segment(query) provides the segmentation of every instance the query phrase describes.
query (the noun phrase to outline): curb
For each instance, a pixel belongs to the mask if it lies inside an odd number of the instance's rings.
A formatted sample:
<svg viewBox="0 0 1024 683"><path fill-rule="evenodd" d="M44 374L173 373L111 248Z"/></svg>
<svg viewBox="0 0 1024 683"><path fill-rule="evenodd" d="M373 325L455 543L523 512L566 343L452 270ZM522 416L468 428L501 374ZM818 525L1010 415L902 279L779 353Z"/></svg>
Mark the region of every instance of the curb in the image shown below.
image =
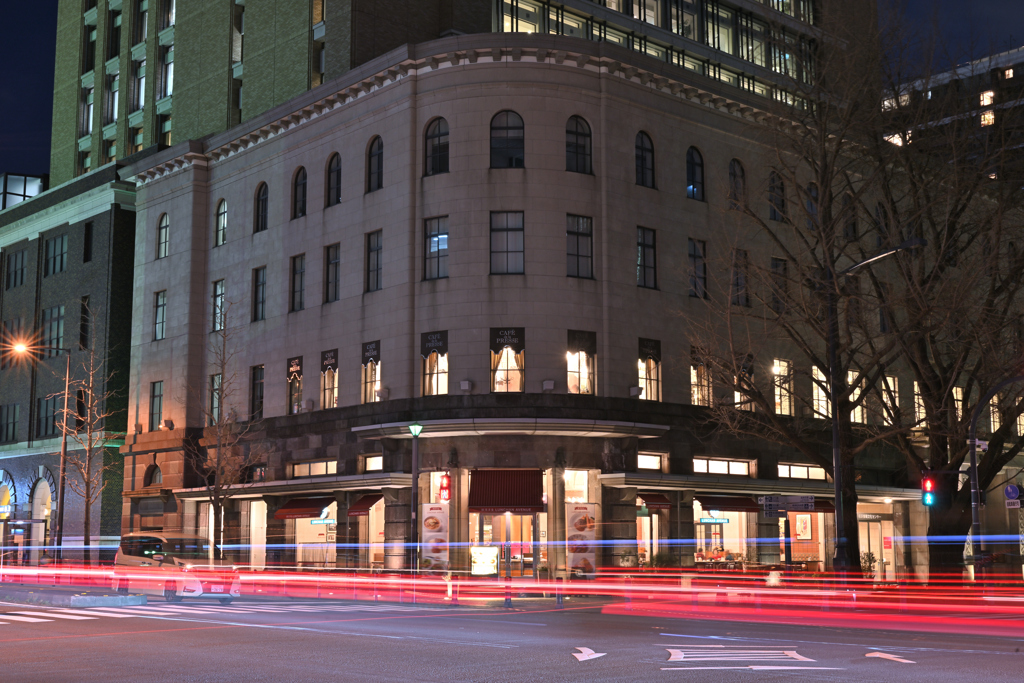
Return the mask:
<svg viewBox="0 0 1024 683"><path fill-rule="evenodd" d="M0 601L37 605L44 605L60 607L114 607L147 605L146 595L94 594L87 593L69 594L50 594L44 591L0 591Z"/></svg>

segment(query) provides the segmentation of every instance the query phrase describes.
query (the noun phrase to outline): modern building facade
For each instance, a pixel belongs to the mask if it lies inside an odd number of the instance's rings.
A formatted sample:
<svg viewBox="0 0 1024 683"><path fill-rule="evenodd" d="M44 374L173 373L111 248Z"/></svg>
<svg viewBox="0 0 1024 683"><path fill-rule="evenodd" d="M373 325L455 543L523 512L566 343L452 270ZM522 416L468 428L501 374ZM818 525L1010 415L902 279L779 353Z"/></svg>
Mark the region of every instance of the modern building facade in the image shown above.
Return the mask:
<svg viewBox="0 0 1024 683"><path fill-rule="evenodd" d="M823 471L787 449L714 431L703 405L714 398L690 352L694 337L679 312L701 311L692 274L712 279L734 244L736 224L728 209L730 180L739 169L753 198L768 184L769 153L750 125L781 92L755 84L771 82L772 70L724 49L741 44L738 34L718 34L718 48L694 45L685 27L703 44L719 20L702 4L691 22L673 11L691 3L651 3L654 21L635 3L621 11L587 2L529 3L496 4L493 20L507 35L454 36L395 49L224 132L181 143L122 169L122 178L138 183L129 435L126 443L123 530L194 529L250 548L240 560L259 566L283 562L335 567L406 567L412 483L412 425L418 424L419 478L421 562L471 571L475 548L499 547L516 572L593 573L595 566L778 564L788 524L792 558L813 570L829 565L834 537L830 482ZM880 580L926 564L903 540L923 532L925 519L900 465L881 453L865 458L861 475L862 550L875 553ZM226 410L250 426L261 455L231 486L234 494L223 521L210 520L207 481L211 415ZM815 509L781 519L764 514L757 495L812 495ZM227 337L233 350L230 368L214 367L211 339ZM727 24L755 11L789 25L796 20L754 3L743 3ZM628 41L608 39L612 21L635 32ZM749 238L751 257L770 259L771 247ZM574 37L561 27L578 16L588 34Z"/></svg>
<svg viewBox="0 0 1024 683"><path fill-rule="evenodd" d="M60 186L0 212L0 395L0 524L5 548L19 548L27 561L39 561L42 547L54 543L51 519L56 519L65 374L70 359L71 379L83 379L83 365L94 348L96 357L105 359L110 379L96 395L110 391L115 395L98 409L111 414L105 425L112 433L123 434L127 411L128 349L126 341L130 328L131 273L123 264L131 262L134 245L134 186L119 179L113 166ZM122 478L116 448L122 441L117 438L96 469L102 468L103 491L92 503L90 536L92 546L115 544L120 533L119 505ZM84 499L69 485L65 488L64 543L77 548L84 541ZM37 348L35 359L30 361L11 350L19 342ZM84 398L72 388L71 409ZM75 456L77 443L69 437L69 450ZM77 549L65 557L78 556Z"/></svg>

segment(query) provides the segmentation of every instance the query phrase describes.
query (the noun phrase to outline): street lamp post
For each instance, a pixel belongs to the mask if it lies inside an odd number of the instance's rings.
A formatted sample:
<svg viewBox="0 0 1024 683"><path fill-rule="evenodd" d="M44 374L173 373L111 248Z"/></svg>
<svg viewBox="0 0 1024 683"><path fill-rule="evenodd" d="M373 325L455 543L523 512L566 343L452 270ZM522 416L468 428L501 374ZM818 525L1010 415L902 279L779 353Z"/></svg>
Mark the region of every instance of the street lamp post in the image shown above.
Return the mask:
<svg viewBox="0 0 1024 683"><path fill-rule="evenodd" d="M66 360L66 365L63 403L62 436L60 452L60 464L59 468L57 510L55 528L51 533L54 540L56 559L61 561L62 557L63 523L64 513L67 452L68 413L70 374L70 349L50 347L32 348L31 350L42 350L57 351L65 354ZM18 343L13 346L13 350L20 355L27 353L31 348L25 343Z"/></svg>
<svg viewBox="0 0 1024 683"><path fill-rule="evenodd" d="M845 512L842 495L843 485L841 454L840 426L838 410L840 392L845 391L845 380L842 376L838 364L838 319L837 286L840 279L865 266L883 259L901 251L926 246L927 242L921 238L912 238L893 248L856 264L836 273L832 261L827 259L826 305L827 311L827 352L829 367L830 405L832 436L833 479L835 502L836 541L833 568L844 572L852 565L849 554L848 541L845 531Z"/></svg>
<svg viewBox="0 0 1024 683"><path fill-rule="evenodd" d="M412 436L412 460L411 467L412 473L410 529L410 556L409 567L414 570L418 569L418 494L419 462L418 439L423 427L417 423L413 423L407 426Z"/></svg>

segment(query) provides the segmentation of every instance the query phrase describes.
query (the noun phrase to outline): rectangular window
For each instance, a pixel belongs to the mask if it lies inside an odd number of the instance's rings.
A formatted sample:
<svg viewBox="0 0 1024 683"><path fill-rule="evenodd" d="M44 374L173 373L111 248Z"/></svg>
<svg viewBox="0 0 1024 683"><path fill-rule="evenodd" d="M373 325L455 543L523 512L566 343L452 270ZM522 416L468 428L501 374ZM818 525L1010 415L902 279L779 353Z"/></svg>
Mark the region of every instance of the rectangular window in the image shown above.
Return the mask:
<svg viewBox="0 0 1024 683"><path fill-rule="evenodd" d="M740 249L734 249L733 255L732 292L731 301L733 305L749 307L750 305L748 251Z"/></svg>
<svg viewBox="0 0 1024 683"><path fill-rule="evenodd" d="M325 286L324 301L327 303L338 301L340 297L340 244L334 244L325 248Z"/></svg>
<svg viewBox="0 0 1024 683"><path fill-rule="evenodd" d="M375 456L365 456L365 465L364 469L368 472L373 471L383 471L383 455L377 455Z"/></svg>
<svg viewBox="0 0 1024 683"><path fill-rule="evenodd" d="M264 392L264 365L252 366L250 372L250 420L258 420L263 418Z"/></svg>
<svg viewBox="0 0 1024 683"><path fill-rule="evenodd" d="M831 408L827 393L828 381L823 371L819 368L815 366L812 372L812 407L815 417L822 418L829 418L831 415Z"/></svg>
<svg viewBox="0 0 1024 683"><path fill-rule="evenodd" d="M92 258L93 244L93 222L88 222L84 224L83 233L83 263L91 262Z"/></svg>
<svg viewBox="0 0 1024 683"><path fill-rule="evenodd" d="M67 249L67 234L45 240L44 247L45 258L44 263L44 277L45 277L66 271Z"/></svg>
<svg viewBox="0 0 1024 683"><path fill-rule="evenodd" d="M989 90L981 93L979 97L979 103L981 107L990 106L994 103L994 91Z"/></svg>
<svg viewBox="0 0 1024 683"><path fill-rule="evenodd" d="M162 415L163 393L163 381L151 382L150 400L149 421L149 432L159 431L163 419Z"/></svg>
<svg viewBox="0 0 1024 683"><path fill-rule="evenodd" d="M80 306L80 334L79 345L81 349L89 349L92 342L92 312L89 304L90 296L82 296Z"/></svg>
<svg viewBox="0 0 1024 683"><path fill-rule="evenodd" d="M105 119L105 123L115 123L118 119L119 93L119 75L116 74L109 77L107 83L107 105L108 109Z"/></svg>
<svg viewBox="0 0 1024 683"><path fill-rule="evenodd" d="M591 217L578 216L569 214L567 218L566 234L567 238L567 277L593 278L593 221Z"/></svg>
<svg viewBox="0 0 1024 683"><path fill-rule="evenodd" d="M691 393L691 404L708 407L712 406L712 378L710 370L696 349L691 349L691 362L690 371Z"/></svg>
<svg viewBox="0 0 1024 683"><path fill-rule="evenodd" d="M93 128L94 102L95 96L95 89L91 87L83 90L82 99L82 109L81 136L91 135Z"/></svg>
<svg viewBox="0 0 1024 683"><path fill-rule="evenodd" d="M849 399L851 403L855 403L860 398L862 391L861 387L854 384L857 373L853 371L849 371L847 375L847 383L851 388L849 395ZM851 409L850 418L852 423L866 424L866 411L862 402Z"/></svg>
<svg viewBox="0 0 1024 683"><path fill-rule="evenodd" d="M83 74L94 70L95 66L97 35L97 30L95 26L85 26L85 43L83 55Z"/></svg>
<svg viewBox="0 0 1024 683"><path fill-rule="evenodd" d="M36 436L41 438L55 436L60 432L58 418L60 409L57 402L62 398L56 395L48 398L37 398L36 427Z"/></svg>
<svg viewBox="0 0 1024 683"><path fill-rule="evenodd" d="M689 296L700 298L707 298L707 277L706 254L706 245L705 241L690 239L688 241L689 276L690 286Z"/></svg>
<svg viewBox="0 0 1024 683"><path fill-rule="evenodd" d="M368 234L366 244L367 255L366 262L366 292L379 291L382 287L382 231L378 230Z"/></svg>
<svg viewBox="0 0 1024 683"><path fill-rule="evenodd" d="M637 227L637 285L640 287L657 289L656 252L656 235L655 230L641 227Z"/></svg>
<svg viewBox="0 0 1024 683"><path fill-rule="evenodd" d="M662 467L662 458L660 454L652 454L638 453L638 459L637 468L640 470L648 470L661 471Z"/></svg>
<svg viewBox="0 0 1024 683"><path fill-rule="evenodd" d="M44 358L59 356L64 345L64 306L57 306L42 311L42 325L41 344L45 351Z"/></svg>
<svg viewBox="0 0 1024 683"><path fill-rule="evenodd" d="M432 350L423 360L423 396L448 395L448 352L440 353L436 350Z"/></svg>
<svg viewBox="0 0 1024 683"><path fill-rule="evenodd" d="M774 257L771 260L771 307L777 313L781 313L785 310L788 293L788 260Z"/></svg>
<svg viewBox="0 0 1024 683"><path fill-rule="evenodd" d="M0 406L0 442L5 443L16 442L19 420L19 404L9 404Z"/></svg>
<svg viewBox="0 0 1024 683"><path fill-rule="evenodd" d="M327 409L336 408L338 399L338 383L337 370L332 367L327 367L321 374L321 409Z"/></svg>
<svg viewBox="0 0 1024 683"><path fill-rule="evenodd" d="M257 268L253 268L253 307L252 322L257 323L266 319L266 265Z"/></svg>
<svg viewBox="0 0 1024 683"><path fill-rule="evenodd" d="M995 122L995 111L986 111L981 113L980 118L980 125L983 127L992 126Z"/></svg>
<svg viewBox="0 0 1024 683"><path fill-rule="evenodd" d="M751 469L749 461L745 461L716 459L693 458L693 467L694 473L707 474L719 474L743 476L751 476Z"/></svg>
<svg viewBox="0 0 1024 683"><path fill-rule="evenodd" d="M885 424L891 426L895 423L895 417L899 408L899 401L898 378L890 375L885 375L882 388L883 412L882 418Z"/></svg>
<svg viewBox="0 0 1024 683"><path fill-rule="evenodd" d="M775 414L792 416L794 412L792 364L789 360L775 359L773 365L773 377L775 410Z"/></svg>
<svg viewBox="0 0 1024 683"><path fill-rule="evenodd" d="M828 479L827 475L824 469L820 467L797 464L778 464L779 478L790 478L816 480L824 481Z"/></svg>
<svg viewBox="0 0 1024 683"><path fill-rule="evenodd" d="M290 312L296 312L304 310L304 295L305 261L304 254L291 257L290 280Z"/></svg>
<svg viewBox="0 0 1024 683"><path fill-rule="evenodd" d="M999 395L991 397L990 402L990 432L994 434L996 432L1001 428L1002 424L999 400Z"/></svg>
<svg viewBox="0 0 1024 683"><path fill-rule="evenodd" d="M524 212L491 212L490 217L490 242L491 274L524 274Z"/></svg>
<svg viewBox="0 0 1024 683"><path fill-rule="evenodd" d="M145 106L146 70L146 60L141 60L135 64L134 71L134 82L135 110L142 110Z"/></svg>
<svg viewBox="0 0 1024 683"><path fill-rule="evenodd" d="M919 427L923 426L926 419L926 414L924 401L920 389L920 384L915 380L913 384L914 404L914 417L916 425Z"/></svg>
<svg viewBox="0 0 1024 683"><path fill-rule="evenodd" d="M157 341L165 339L166 333L166 291L161 291L154 294L154 331L153 340Z"/></svg>
<svg viewBox="0 0 1024 683"><path fill-rule="evenodd" d="M174 52L173 47L168 47L163 50L162 61L162 75L163 97L168 97L173 94L174 74Z"/></svg>
<svg viewBox="0 0 1024 683"><path fill-rule="evenodd" d="M523 392L525 384L525 328L491 328L490 360L491 374L491 391L497 393L510 393Z"/></svg>
<svg viewBox="0 0 1024 683"><path fill-rule="evenodd" d="M567 378L568 394L595 394L596 350L597 344L596 333L583 331L569 330L566 358L567 362Z"/></svg>
<svg viewBox="0 0 1024 683"><path fill-rule="evenodd" d="M208 425L212 426L220 424L222 416L222 375L218 373L210 376L209 387Z"/></svg>
<svg viewBox="0 0 1024 683"><path fill-rule="evenodd" d="M212 295L212 331L220 331L224 329L226 321L226 302L225 298L226 294L225 280L224 279L213 282Z"/></svg>
<svg viewBox="0 0 1024 683"><path fill-rule="evenodd" d="M162 217L157 229L157 249L156 258L161 259L168 256L169 244L169 222L166 216Z"/></svg>
<svg viewBox="0 0 1024 683"><path fill-rule="evenodd" d="M368 360L362 367L362 375L361 379L362 389L362 403L373 403L381 400L381 364L380 360Z"/></svg>
<svg viewBox="0 0 1024 683"><path fill-rule="evenodd" d="M954 408L957 420L960 421L963 419L964 397L964 392L962 387L953 387L952 393L953 397Z"/></svg>
<svg viewBox="0 0 1024 683"><path fill-rule="evenodd" d="M638 372L639 400L661 401L661 345L660 340L639 339Z"/></svg>
<svg viewBox="0 0 1024 683"><path fill-rule="evenodd" d="M429 219L425 220L425 260L424 279L430 280L448 277L448 245L449 233L447 216Z"/></svg>
<svg viewBox="0 0 1024 683"><path fill-rule="evenodd" d="M137 0L134 31L135 44L140 43L146 40L148 35L148 16L149 0Z"/></svg>
<svg viewBox="0 0 1024 683"><path fill-rule="evenodd" d="M7 258L6 287L7 290L24 285L25 279L27 248L8 254Z"/></svg>

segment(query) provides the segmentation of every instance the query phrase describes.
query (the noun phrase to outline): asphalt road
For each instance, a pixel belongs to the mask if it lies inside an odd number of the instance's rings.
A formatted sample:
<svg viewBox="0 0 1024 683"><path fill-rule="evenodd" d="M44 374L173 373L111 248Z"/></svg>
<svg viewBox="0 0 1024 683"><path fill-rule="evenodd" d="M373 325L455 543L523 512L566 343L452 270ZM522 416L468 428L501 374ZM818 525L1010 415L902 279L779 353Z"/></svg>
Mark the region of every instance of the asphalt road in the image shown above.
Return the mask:
<svg viewBox="0 0 1024 683"><path fill-rule="evenodd" d="M555 610L545 603L525 603L521 608L435 607L378 603L240 600L227 607L214 603L153 601L145 607L69 609L0 603L0 669L4 681L260 682L341 681L701 681L727 683L734 681L959 681L1019 681L1024 662L1022 639L725 622L606 614L598 604Z"/></svg>

